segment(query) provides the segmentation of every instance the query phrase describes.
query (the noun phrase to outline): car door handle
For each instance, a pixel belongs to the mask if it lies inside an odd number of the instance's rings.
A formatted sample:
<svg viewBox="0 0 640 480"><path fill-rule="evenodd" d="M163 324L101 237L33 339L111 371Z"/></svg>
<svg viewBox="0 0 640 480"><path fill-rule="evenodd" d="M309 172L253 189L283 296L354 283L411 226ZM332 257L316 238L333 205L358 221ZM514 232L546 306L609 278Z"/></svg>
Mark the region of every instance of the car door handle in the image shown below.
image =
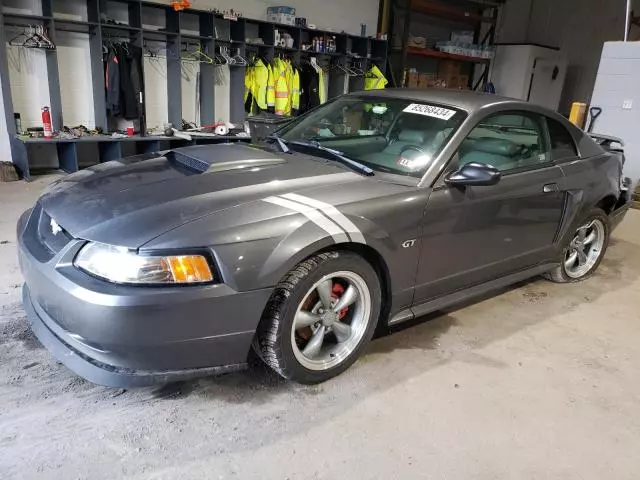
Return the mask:
<svg viewBox="0 0 640 480"><path fill-rule="evenodd" d="M543 187L543 192L546 193L550 193L559 191L558 185L555 183L548 183L550 184L545 184Z"/></svg>

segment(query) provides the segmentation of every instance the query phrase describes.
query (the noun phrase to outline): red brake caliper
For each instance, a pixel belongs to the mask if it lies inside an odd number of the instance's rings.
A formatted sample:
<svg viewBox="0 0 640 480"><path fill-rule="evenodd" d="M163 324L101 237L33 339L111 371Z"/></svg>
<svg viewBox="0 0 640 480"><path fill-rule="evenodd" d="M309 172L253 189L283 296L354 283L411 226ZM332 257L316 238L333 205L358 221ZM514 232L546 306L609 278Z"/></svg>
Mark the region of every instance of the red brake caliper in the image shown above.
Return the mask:
<svg viewBox="0 0 640 480"><path fill-rule="evenodd" d="M334 283L332 289L332 296L337 299L338 299L343 295L344 291L345 291L343 286L342 285L338 283ZM346 307L340 311L339 316L340 321L347 314L349 307Z"/></svg>

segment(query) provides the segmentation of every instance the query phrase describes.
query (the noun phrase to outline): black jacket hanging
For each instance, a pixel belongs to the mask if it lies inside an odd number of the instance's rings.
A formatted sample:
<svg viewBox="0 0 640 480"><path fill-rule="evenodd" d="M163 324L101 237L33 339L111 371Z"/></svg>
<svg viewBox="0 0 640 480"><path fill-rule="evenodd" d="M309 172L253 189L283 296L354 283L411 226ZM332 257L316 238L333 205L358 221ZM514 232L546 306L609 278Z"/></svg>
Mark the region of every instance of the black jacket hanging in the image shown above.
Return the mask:
<svg viewBox="0 0 640 480"><path fill-rule="evenodd" d="M121 113L124 118L128 120L135 120L138 116L137 100L133 85L131 81L131 58L126 51L129 47L120 45L118 48L118 58L120 69L120 93Z"/></svg>
<svg viewBox="0 0 640 480"><path fill-rule="evenodd" d="M142 53L141 49L130 45L130 77L133 94L136 106L135 112L136 114L134 118L138 118L140 114L140 94L143 89L142 75L140 65Z"/></svg>
<svg viewBox="0 0 640 480"><path fill-rule="evenodd" d="M105 67L106 69L105 75L106 97L106 107L108 115L116 116L120 115L120 67L118 58L115 49L109 48Z"/></svg>
<svg viewBox="0 0 640 480"><path fill-rule="evenodd" d="M301 88L300 105L299 113L301 114L319 105L320 105L319 86L319 78L318 74L311 64L305 63L300 71L300 84Z"/></svg>

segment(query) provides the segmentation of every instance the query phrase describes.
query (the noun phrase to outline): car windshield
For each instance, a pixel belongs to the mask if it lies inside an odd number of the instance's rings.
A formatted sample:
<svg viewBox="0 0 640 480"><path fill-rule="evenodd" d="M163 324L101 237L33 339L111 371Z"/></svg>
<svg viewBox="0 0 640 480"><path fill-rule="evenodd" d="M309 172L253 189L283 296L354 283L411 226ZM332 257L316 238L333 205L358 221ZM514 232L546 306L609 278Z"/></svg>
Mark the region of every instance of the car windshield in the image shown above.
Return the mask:
<svg viewBox="0 0 640 480"><path fill-rule="evenodd" d="M377 171L420 177L428 167L467 115L457 108L432 102L393 98L349 95L339 98L312 111L281 129L277 134L294 150L303 143L308 147L314 145L331 149L345 157Z"/></svg>

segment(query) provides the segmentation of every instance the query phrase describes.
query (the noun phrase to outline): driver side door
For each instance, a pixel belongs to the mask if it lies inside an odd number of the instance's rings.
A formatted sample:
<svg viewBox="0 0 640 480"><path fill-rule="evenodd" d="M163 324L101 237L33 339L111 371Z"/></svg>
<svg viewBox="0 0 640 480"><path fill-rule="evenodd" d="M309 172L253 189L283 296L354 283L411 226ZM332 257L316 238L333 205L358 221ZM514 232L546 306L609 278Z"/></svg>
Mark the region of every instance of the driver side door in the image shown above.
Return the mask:
<svg viewBox="0 0 640 480"><path fill-rule="evenodd" d="M541 117L529 112L510 112L486 117L470 132L436 184L429 199L423 219L421 256L418 270L414 303L418 304L461 289L483 283L551 259L554 255L554 244L561 220L565 198L563 171L551 162L546 126ZM501 178L497 184L490 186L449 186L445 180L447 176L469 162L478 162L492 165L501 171Z"/></svg>

